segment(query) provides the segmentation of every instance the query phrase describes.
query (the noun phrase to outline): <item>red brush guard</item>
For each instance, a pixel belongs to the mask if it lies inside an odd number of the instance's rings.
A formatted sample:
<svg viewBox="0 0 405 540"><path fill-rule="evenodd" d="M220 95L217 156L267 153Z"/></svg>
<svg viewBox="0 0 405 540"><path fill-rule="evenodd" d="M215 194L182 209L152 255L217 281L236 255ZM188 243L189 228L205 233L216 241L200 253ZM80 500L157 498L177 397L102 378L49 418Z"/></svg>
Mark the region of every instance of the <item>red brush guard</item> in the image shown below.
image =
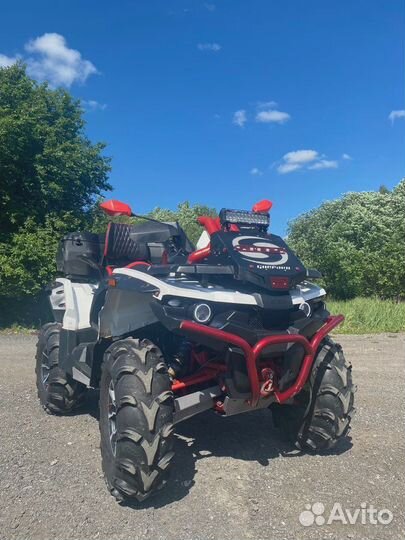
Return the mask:
<svg viewBox="0 0 405 540"><path fill-rule="evenodd" d="M316 354L321 342L327 334L344 320L343 314L329 317L311 340L297 334L284 334L268 336L257 342L253 347L245 340L234 334L190 321L183 321L180 326L181 330L198 335L203 335L240 348L244 354L252 393L250 403L252 407L256 406L261 396L268 396L271 392L278 402L282 403L290 399L300 392L308 379ZM281 391L273 384L271 370L262 369L259 376L257 363L263 351L271 345L287 344L289 343L299 343L304 349L305 353L300 370L295 381L288 389ZM223 364L208 364L196 374L175 382L172 387L173 391L183 390L193 385L214 379L227 369ZM261 375L264 380L259 380Z"/></svg>

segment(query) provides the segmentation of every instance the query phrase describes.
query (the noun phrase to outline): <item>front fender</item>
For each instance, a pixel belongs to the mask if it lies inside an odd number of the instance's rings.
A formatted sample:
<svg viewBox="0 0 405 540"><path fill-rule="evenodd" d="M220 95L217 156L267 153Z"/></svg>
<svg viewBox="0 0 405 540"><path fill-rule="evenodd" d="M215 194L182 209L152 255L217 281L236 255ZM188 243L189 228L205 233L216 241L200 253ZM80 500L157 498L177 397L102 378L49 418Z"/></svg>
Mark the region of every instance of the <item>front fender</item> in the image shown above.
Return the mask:
<svg viewBox="0 0 405 540"><path fill-rule="evenodd" d="M114 280L116 286L110 286L107 291L104 304L99 314L99 334L100 338L105 338L118 337L138 331L159 321L151 308L151 304L155 301L153 297L152 292L149 288L142 290L142 286L133 282L139 280L124 278L126 279L119 278Z"/></svg>

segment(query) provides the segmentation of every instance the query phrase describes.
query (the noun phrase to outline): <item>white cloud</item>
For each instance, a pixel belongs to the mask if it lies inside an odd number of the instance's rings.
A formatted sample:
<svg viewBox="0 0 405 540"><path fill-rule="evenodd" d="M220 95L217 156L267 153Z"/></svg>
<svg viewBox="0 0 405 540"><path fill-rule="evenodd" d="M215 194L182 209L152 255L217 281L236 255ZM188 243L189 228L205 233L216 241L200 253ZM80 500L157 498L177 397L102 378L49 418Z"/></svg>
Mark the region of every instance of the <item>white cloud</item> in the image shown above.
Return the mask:
<svg viewBox="0 0 405 540"><path fill-rule="evenodd" d="M250 170L250 174L253 175L259 176L263 175L263 173L259 168L255 167L254 167Z"/></svg>
<svg viewBox="0 0 405 540"><path fill-rule="evenodd" d="M97 69L90 61L83 59L81 53L74 49L68 47L65 39L62 35L55 33L46 33L41 36L28 42L25 46L26 51L30 54L26 60L28 67L28 73L35 78L42 81L47 80L53 86L63 85L69 87L75 82L84 83L90 75L97 73Z"/></svg>
<svg viewBox="0 0 405 540"><path fill-rule="evenodd" d="M240 126L238 127L243 127L246 122L247 122L247 118L246 111L244 110L239 110L235 112L233 116L233 122L234 124Z"/></svg>
<svg viewBox="0 0 405 540"><path fill-rule="evenodd" d="M328 169L333 168L337 168L339 163L335 160L330 160L320 159L320 160L314 163L308 167L309 169L314 170Z"/></svg>
<svg viewBox="0 0 405 540"><path fill-rule="evenodd" d="M256 122L263 123L277 123L281 124L284 123L290 119L290 115L288 113L276 110L264 110L257 113L256 118Z"/></svg>
<svg viewBox="0 0 405 540"><path fill-rule="evenodd" d="M252 119L254 116L254 120L259 123L273 123L282 124L286 122L291 118L289 114L285 112L281 111L277 109L278 105L275 101L267 101L263 102L257 102L255 106L256 110L255 112L252 112ZM234 123L238 125L243 126L247 121L247 117L246 110L241 110L234 113Z"/></svg>
<svg viewBox="0 0 405 540"><path fill-rule="evenodd" d="M17 62L19 58L18 56L12 57L2 54L0 54L0 68L3 67L8 67L12 65Z"/></svg>
<svg viewBox="0 0 405 540"><path fill-rule="evenodd" d="M200 51L204 51L219 52L222 48L222 46L220 44L216 43L198 43L197 47Z"/></svg>
<svg viewBox="0 0 405 540"><path fill-rule="evenodd" d="M405 120L405 110L392 110L388 117L393 124L396 119L404 118Z"/></svg>
<svg viewBox="0 0 405 540"><path fill-rule="evenodd" d="M292 163L300 165L306 164L319 158L318 152L314 150L296 150L298 151L293 151L286 153L283 157L284 161L288 163Z"/></svg>
<svg viewBox="0 0 405 540"><path fill-rule="evenodd" d="M92 111L99 110L105 110L107 107L107 105L103 103L100 103L95 100L82 100L82 105L87 109Z"/></svg>
<svg viewBox="0 0 405 540"><path fill-rule="evenodd" d="M204 3L204 7L209 11L212 12L216 10L216 5L212 3Z"/></svg>
<svg viewBox="0 0 405 540"><path fill-rule="evenodd" d="M342 154L342 159L347 160L351 160L353 159L349 154L345 153Z"/></svg>
<svg viewBox="0 0 405 540"><path fill-rule="evenodd" d="M302 169L312 170L333 169L338 168L339 164L338 160L329 160L314 150L304 149L306 150L300 150L288 152L283 156L281 164L277 167L277 171L281 174L285 174ZM352 159L346 154L343 155L348 157L342 159Z"/></svg>
<svg viewBox="0 0 405 540"><path fill-rule="evenodd" d="M273 109L277 107L278 105L278 103L274 101L269 101L261 102L261 101L257 103L257 108L260 109Z"/></svg>
<svg viewBox="0 0 405 540"><path fill-rule="evenodd" d="M285 174L291 172L292 172L301 168L301 165L296 163L282 163L277 169L280 174Z"/></svg>

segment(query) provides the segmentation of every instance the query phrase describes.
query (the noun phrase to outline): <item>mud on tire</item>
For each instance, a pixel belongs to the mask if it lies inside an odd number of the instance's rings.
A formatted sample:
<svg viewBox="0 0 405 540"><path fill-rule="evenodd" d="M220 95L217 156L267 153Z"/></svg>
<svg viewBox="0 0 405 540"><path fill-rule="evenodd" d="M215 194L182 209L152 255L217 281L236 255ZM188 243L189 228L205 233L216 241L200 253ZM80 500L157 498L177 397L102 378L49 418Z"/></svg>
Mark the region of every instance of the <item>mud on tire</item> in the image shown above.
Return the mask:
<svg viewBox="0 0 405 540"><path fill-rule="evenodd" d="M164 485L173 455L173 398L170 378L160 350L148 340L125 339L113 343L107 350L104 357L100 387L100 423L102 466L107 485L112 495L119 501L130 498L141 502Z"/></svg>
<svg viewBox="0 0 405 540"><path fill-rule="evenodd" d="M38 396L45 411L51 414L67 414L71 412L81 404L87 387L76 381L69 375L59 367L59 343L61 327L60 323L48 323L41 328L37 344L36 361L36 383L38 392Z"/></svg>
<svg viewBox="0 0 405 540"><path fill-rule="evenodd" d="M352 368L350 363L346 361L341 346L335 343L331 338L327 337L322 343L315 359L309 381L301 392L296 397L297 405L273 405L272 410L274 423L283 433L285 437L295 444L300 449L312 451L319 451L328 450L335 446L337 442L349 433L351 419L355 410L353 406L355 387L352 381Z"/></svg>

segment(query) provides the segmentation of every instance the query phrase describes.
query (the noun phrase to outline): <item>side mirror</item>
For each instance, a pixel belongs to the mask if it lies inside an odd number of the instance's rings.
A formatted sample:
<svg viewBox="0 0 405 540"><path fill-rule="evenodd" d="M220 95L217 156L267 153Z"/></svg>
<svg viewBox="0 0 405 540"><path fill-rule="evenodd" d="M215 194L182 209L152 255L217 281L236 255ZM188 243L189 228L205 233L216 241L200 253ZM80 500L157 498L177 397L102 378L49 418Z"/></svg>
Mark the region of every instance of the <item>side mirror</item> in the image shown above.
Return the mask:
<svg viewBox="0 0 405 540"><path fill-rule="evenodd" d="M310 279L318 279L323 277L322 273L315 269L309 268L307 269L306 270L306 277L308 277Z"/></svg>
<svg viewBox="0 0 405 540"><path fill-rule="evenodd" d="M99 205L102 210L109 216L116 216L121 215L132 216L132 211L129 205L125 203L121 202L117 200L111 200L103 202Z"/></svg>
<svg viewBox="0 0 405 540"><path fill-rule="evenodd" d="M253 206L252 210L253 212L262 213L268 213L272 207L273 203L270 201L265 199L258 202Z"/></svg>

